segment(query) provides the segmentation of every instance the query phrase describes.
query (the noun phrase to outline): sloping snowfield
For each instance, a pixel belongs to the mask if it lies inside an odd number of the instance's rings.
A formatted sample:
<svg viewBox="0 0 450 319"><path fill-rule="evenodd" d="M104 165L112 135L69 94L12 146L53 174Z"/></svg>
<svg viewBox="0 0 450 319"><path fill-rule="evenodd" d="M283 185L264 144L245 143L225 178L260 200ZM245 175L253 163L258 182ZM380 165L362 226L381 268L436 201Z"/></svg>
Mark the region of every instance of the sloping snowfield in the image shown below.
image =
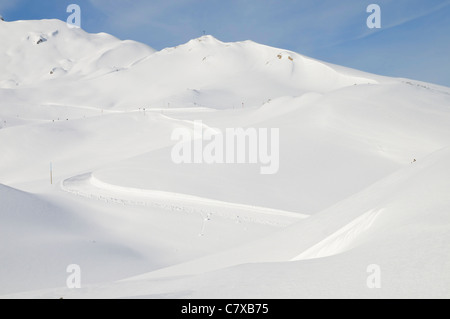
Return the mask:
<svg viewBox="0 0 450 319"><path fill-rule="evenodd" d="M401 298L450 298L450 88L411 80L382 77L318 61L296 53L251 42L224 43L208 35L158 52L140 43L119 40L107 34L89 34L56 20L0 22L0 213L0 298ZM279 129L279 170L273 175L260 174L260 164L176 164L171 156L176 141L171 138L175 129L193 130L199 120L204 127L223 132L228 128ZM66 266L74 264L81 266L81 289L68 289ZM379 270L375 289L370 284L374 267Z"/></svg>

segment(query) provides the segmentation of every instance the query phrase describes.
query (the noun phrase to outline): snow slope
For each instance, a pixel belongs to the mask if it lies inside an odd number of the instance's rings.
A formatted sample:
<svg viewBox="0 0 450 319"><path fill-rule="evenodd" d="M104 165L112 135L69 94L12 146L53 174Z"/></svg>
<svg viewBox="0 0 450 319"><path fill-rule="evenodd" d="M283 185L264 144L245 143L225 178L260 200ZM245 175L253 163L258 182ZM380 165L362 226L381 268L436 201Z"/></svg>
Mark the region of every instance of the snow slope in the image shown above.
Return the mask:
<svg viewBox="0 0 450 319"><path fill-rule="evenodd" d="M288 51L262 46L250 41L231 44L224 43L210 36L205 36L175 48L169 48L153 54L154 50L143 45L130 41L120 41L106 34L90 35L79 29L68 29L64 22L56 20L3 22L0 34L7 49L2 52L1 61L7 65L0 79L0 88L18 88L22 98L26 94L33 103L46 104L81 105L105 108L169 107L204 106L218 108L229 108L256 105L277 97L287 95L297 95L309 91L322 92L358 83L376 83L377 79L367 77L365 73L346 70L338 72L330 65ZM241 76L242 72L247 73L245 77ZM259 89L265 87L264 93Z"/></svg>
<svg viewBox="0 0 450 319"><path fill-rule="evenodd" d="M0 29L3 49L0 58L4 65L0 79L1 87L35 87L37 83L49 81L55 83L68 77L73 79L77 77L91 77L95 75L106 74L132 65L156 51L142 44L131 41L121 41L110 35L102 33L98 34L89 34L80 29L69 29L64 22L57 20L43 20L38 23L31 21L2 22Z"/></svg>
<svg viewBox="0 0 450 319"><path fill-rule="evenodd" d="M164 297L296 298L303 297L450 297L449 251L450 203L448 199L450 147L450 89L413 80L382 77L318 61L296 53L251 42L224 43L208 35L182 45L157 52L141 43L119 40L107 34L89 34L57 20L30 21L0 22L0 96L0 296L5 298ZM180 126L192 131L193 120L220 131L230 128L280 128L280 169L275 175L261 175L257 164L173 164L171 132ZM69 263L82 266L82 290L64 289ZM380 265L382 289L367 288L368 265ZM52 162L54 183L50 185L49 166Z"/></svg>

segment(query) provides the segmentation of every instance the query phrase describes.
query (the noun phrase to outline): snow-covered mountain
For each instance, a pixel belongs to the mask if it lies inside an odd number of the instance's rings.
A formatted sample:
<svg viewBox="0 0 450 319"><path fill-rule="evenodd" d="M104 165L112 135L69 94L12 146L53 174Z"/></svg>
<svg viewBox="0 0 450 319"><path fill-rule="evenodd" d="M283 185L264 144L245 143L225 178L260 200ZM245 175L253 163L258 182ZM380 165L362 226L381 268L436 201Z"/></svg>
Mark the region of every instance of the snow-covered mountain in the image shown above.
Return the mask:
<svg viewBox="0 0 450 319"><path fill-rule="evenodd" d="M362 73L335 67L288 51L263 46L250 41L239 43L223 43L211 36L205 36L175 48L170 48L157 52L147 46L131 41L121 41L106 34L90 35L79 29L69 29L64 22L56 20L46 20L37 22L33 21L3 22L0 33L4 48L1 59L6 65L0 77L0 88L16 88L20 90L18 94L29 96L33 103L78 104L96 107L130 109L138 107L182 107L198 105L219 108L228 108L257 105L268 100L287 95L298 95L308 91L324 92L355 84L377 83L376 77ZM265 89L263 95L260 89L263 85ZM39 88L39 95L34 91ZM61 97L61 90L66 93Z"/></svg>
<svg viewBox="0 0 450 319"><path fill-rule="evenodd" d="M128 67L156 51L147 46L133 41L121 41L106 33L94 34L89 34L78 28L69 29L64 22L57 20L43 20L41 21L28 21L2 22L1 26L2 50L2 61L1 88L35 87L48 82L53 84L67 78L67 81L83 79L98 74L111 72Z"/></svg>
<svg viewBox="0 0 450 319"><path fill-rule="evenodd" d="M57 20L0 22L0 296L11 297L270 297L450 297L450 203L448 195L450 176L450 88L406 79L387 78L318 61L290 51L265 46L252 42L224 43L208 35L179 46L158 51L134 41L121 41L107 34L89 34ZM192 130L194 121L200 120L205 126L224 131L228 128L278 128L280 132L280 161L278 174L261 175L257 164L176 164L171 160L172 132L180 127ZM64 289L70 263L81 265L83 289L77 290ZM380 266L382 289L369 289L367 282L369 265ZM52 185L48 175L52 164Z"/></svg>

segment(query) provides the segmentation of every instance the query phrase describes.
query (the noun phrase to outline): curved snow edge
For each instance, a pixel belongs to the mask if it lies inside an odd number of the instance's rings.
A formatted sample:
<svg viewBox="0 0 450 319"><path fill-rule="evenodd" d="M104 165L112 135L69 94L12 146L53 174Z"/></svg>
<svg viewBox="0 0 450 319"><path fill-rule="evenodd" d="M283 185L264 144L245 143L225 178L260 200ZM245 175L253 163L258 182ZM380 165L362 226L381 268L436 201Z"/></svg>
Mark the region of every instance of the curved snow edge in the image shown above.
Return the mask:
<svg viewBox="0 0 450 319"><path fill-rule="evenodd" d="M91 172L90 180L90 184L101 189L130 194L156 197L167 200L175 199L176 200L217 206L242 209L253 211L257 211L260 213L292 217L301 218L307 218L308 215L262 207L257 206L233 203L227 202L184 194L171 192L125 187L106 183L98 179Z"/></svg>
<svg viewBox="0 0 450 319"><path fill-rule="evenodd" d="M292 261L297 261L327 257L339 254L351 249L354 245L356 239L364 232L369 229L379 214L383 212L383 209L378 211L372 210L360 216L318 243L291 260Z"/></svg>
<svg viewBox="0 0 450 319"><path fill-rule="evenodd" d="M156 190L142 189L115 185L104 182L95 177L93 173L89 173L67 179L61 182L61 189L67 192L72 193L86 197L96 197L88 191L78 190L67 185L71 182L76 180L84 182L103 191L135 196L139 197L143 197L166 201L182 202L191 204L204 205L242 210L255 213L299 219L304 219L309 217L309 215L281 210L250 205L227 202L190 195ZM135 204L146 204L143 202L139 202L129 201ZM116 200L124 203L128 200Z"/></svg>

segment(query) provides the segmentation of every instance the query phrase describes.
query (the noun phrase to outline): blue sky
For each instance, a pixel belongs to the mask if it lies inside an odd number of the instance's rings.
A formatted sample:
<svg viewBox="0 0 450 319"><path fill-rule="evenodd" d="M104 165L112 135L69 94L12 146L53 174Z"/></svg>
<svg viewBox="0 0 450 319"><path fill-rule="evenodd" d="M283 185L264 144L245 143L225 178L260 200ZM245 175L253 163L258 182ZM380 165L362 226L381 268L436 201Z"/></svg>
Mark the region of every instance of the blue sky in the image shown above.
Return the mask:
<svg viewBox="0 0 450 319"><path fill-rule="evenodd" d="M295 51L314 58L379 74L410 78L450 86L450 0L257 0L68 0L0 0L0 12L6 20L57 18L65 21L69 15L65 10L70 3L79 4L82 10L82 28L89 32L106 32L123 39L131 39L143 42L157 49L178 45L200 36L205 32L223 41L251 40L268 45ZM368 29L365 22L369 14L365 10L370 3L378 4L381 8L382 29Z"/></svg>

